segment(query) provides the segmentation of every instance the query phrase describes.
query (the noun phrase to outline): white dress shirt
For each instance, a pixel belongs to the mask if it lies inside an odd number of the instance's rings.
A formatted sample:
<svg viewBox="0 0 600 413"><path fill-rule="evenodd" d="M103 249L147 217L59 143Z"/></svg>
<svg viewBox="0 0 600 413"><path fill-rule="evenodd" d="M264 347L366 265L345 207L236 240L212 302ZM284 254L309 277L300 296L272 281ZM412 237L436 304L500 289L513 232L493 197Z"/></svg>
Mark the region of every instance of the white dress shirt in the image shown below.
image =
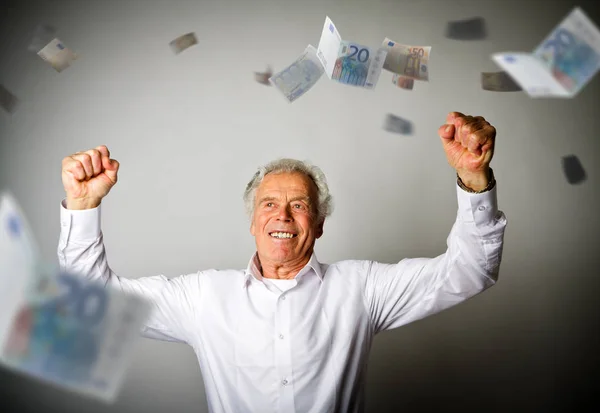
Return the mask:
<svg viewBox="0 0 600 413"><path fill-rule="evenodd" d="M64 200L61 205L61 231L57 253L61 269L81 273L94 280L102 280L127 292L139 294L154 303L154 311L141 332L145 337L187 343L194 349L203 375L209 409L212 413L286 413L365 412L364 393L368 355L376 333L399 327L449 308L481 292L497 281L507 217L497 209L496 187L483 194L466 193L457 184L458 211L456 220L447 239L447 251L434 258L405 259L393 264L362 260L350 260L327 264L320 263L315 254L293 280L281 281L264 279L259 272L255 253L245 270L206 270L170 278L160 275L131 279L119 276L108 266L101 228L101 207L87 210L66 210Z"/></svg>

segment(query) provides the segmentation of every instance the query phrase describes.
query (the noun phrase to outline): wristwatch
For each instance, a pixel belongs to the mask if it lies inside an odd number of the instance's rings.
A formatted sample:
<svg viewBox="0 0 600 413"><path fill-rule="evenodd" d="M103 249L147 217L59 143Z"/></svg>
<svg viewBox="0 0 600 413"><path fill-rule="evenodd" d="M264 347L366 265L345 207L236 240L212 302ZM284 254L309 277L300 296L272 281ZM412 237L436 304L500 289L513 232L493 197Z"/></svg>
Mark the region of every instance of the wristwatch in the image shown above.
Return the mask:
<svg viewBox="0 0 600 413"><path fill-rule="evenodd" d="M488 185L483 189L479 191L477 191L473 190L465 185L462 181L460 177L457 172L457 183L461 189L462 189L467 192L477 194L483 193L493 189L496 183L492 168L489 168L489 170Z"/></svg>

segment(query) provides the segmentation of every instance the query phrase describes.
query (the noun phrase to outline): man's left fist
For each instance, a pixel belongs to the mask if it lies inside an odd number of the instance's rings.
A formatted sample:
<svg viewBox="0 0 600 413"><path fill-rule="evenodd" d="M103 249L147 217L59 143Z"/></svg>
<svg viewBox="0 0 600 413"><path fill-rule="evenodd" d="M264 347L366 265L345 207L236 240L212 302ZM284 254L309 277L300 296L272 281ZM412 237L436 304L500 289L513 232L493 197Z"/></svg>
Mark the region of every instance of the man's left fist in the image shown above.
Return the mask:
<svg viewBox="0 0 600 413"><path fill-rule="evenodd" d="M446 124L438 128L438 133L441 138L449 164L453 167L466 185L476 190L483 185L483 189L487 184L489 165L493 155L496 133L496 129L480 116L467 116L458 112L450 112L446 119Z"/></svg>

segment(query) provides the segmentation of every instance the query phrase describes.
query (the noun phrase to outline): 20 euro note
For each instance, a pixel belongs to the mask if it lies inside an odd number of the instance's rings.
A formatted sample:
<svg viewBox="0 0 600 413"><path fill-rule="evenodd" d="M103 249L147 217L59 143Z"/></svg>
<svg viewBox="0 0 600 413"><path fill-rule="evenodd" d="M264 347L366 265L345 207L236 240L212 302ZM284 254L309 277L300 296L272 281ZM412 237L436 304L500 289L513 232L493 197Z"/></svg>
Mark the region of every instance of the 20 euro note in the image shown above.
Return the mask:
<svg viewBox="0 0 600 413"><path fill-rule="evenodd" d="M418 80L425 81L429 81L429 58L431 50L431 46L414 46L406 45L395 42L388 38L385 38L382 44L388 51L383 67L384 69L402 76Z"/></svg>
<svg viewBox="0 0 600 413"><path fill-rule="evenodd" d="M64 273L54 267L37 265L36 276L30 278L17 306L10 315L12 325L0 340L0 362L10 369L33 377L61 388L109 402L114 401L121 386L131 353L136 341L140 339L139 331L150 312L150 304L141 298L84 278L83 274Z"/></svg>
<svg viewBox="0 0 600 413"><path fill-rule="evenodd" d="M292 64L269 78L270 83L281 91L287 100L291 103L312 88L320 78L324 71L317 57L317 51L312 45L308 45L302 55Z"/></svg>
<svg viewBox="0 0 600 413"><path fill-rule="evenodd" d="M0 364L10 369L77 392L90 395L108 401L113 401L121 384L130 353L139 335L140 328L149 314L150 305L142 299L85 279L85 274L73 274L63 273L41 262L39 250L25 216L14 196L5 191L0 194Z"/></svg>
<svg viewBox="0 0 600 413"><path fill-rule="evenodd" d="M317 56L324 68L325 72L330 79L346 84L357 86L369 89L373 89L378 82L387 53L386 48L373 49L355 42L344 41L329 17L326 17L318 47Z"/></svg>
<svg viewBox="0 0 600 413"><path fill-rule="evenodd" d="M600 30L578 6L573 10L532 53L499 53L492 55L493 60L504 70L532 97L573 97L583 88L600 69Z"/></svg>

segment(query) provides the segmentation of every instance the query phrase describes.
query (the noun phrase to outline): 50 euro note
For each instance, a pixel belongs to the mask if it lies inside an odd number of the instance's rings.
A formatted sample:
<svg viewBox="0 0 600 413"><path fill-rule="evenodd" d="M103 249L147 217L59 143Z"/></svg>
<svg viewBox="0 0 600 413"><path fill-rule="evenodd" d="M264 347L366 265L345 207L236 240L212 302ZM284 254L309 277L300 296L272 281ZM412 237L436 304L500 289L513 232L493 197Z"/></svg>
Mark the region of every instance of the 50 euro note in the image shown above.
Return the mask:
<svg viewBox="0 0 600 413"><path fill-rule="evenodd" d="M384 69L404 77L425 81L429 81L429 71L428 69L431 46L414 46L406 45L395 42L388 38L385 38L382 44L388 51L383 67Z"/></svg>
<svg viewBox="0 0 600 413"><path fill-rule="evenodd" d="M326 18L317 50L317 56L323 67L329 79L342 83L362 87L368 89L373 89L376 85L378 81L386 58L387 52L385 48L374 49L355 42L348 41L344 41L329 17Z"/></svg>
<svg viewBox="0 0 600 413"><path fill-rule="evenodd" d="M575 7L541 43L532 53L499 53L492 55L492 59L517 82L530 97L560 97L567 98L575 96L591 79L600 69L600 30L579 7Z"/></svg>
<svg viewBox="0 0 600 413"><path fill-rule="evenodd" d="M308 45L303 54L299 57L290 65L281 71L273 75L269 78L269 82L281 92L290 103L304 94L314 86L323 74L324 70L317 56L317 51L312 45Z"/></svg>
<svg viewBox="0 0 600 413"><path fill-rule="evenodd" d="M121 386L131 353L137 340L141 339L139 332L151 309L150 304L141 298L87 279L84 274L68 273L40 262L34 240L14 197L3 195L0 210L0 305L0 364L9 369L74 392L94 397L107 402L114 401Z"/></svg>

